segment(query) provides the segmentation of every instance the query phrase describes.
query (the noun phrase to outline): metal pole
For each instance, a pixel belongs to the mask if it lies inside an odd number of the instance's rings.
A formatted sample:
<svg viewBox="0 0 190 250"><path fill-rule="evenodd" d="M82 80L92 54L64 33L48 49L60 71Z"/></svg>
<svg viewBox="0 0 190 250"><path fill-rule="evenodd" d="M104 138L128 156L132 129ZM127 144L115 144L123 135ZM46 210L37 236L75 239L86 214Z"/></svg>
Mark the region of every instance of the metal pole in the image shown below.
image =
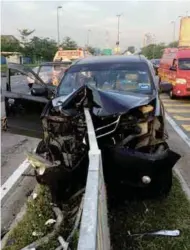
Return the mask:
<svg viewBox="0 0 190 250"><path fill-rule="evenodd" d="M176 22L174 21L173 34L173 40L175 43L175 32L176 26Z"/></svg>
<svg viewBox="0 0 190 250"><path fill-rule="evenodd" d="M115 15L118 17L118 21L117 34L117 44L116 42L117 46L117 54L118 52L120 41L120 20L121 14L117 14L119 15Z"/></svg>
<svg viewBox="0 0 190 250"><path fill-rule="evenodd" d="M89 47L90 34L91 30L88 30L87 35L87 47Z"/></svg>
<svg viewBox="0 0 190 250"><path fill-rule="evenodd" d="M120 14L116 16L118 17L118 23L117 32L118 30L117 35L117 41L119 46L120 38L120 20L121 14Z"/></svg>
<svg viewBox="0 0 190 250"><path fill-rule="evenodd" d="M155 52L156 42L156 38L154 34L153 35L153 57L154 59Z"/></svg>
<svg viewBox="0 0 190 250"><path fill-rule="evenodd" d="M58 47L60 43L60 39L59 26L59 14L58 10L62 8L62 6L58 6L57 9L57 33L58 43Z"/></svg>

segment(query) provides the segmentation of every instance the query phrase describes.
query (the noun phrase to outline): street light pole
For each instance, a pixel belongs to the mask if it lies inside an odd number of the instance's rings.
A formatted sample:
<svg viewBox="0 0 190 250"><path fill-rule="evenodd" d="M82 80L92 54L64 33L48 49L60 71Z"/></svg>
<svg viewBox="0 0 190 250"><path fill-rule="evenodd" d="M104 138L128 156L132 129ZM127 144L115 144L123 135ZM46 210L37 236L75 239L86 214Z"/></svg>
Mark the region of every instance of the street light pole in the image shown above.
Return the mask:
<svg viewBox="0 0 190 250"><path fill-rule="evenodd" d="M171 21L171 22L173 25L173 42L175 42L175 33L176 25L176 21Z"/></svg>
<svg viewBox="0 0 190 250"><path fill-rule="evenodd" d="M60 39L59 26L59 9L63 8L61 7L63 6L58 6L57 9L57 33L58 45L58 47L60 43Z"/></svg>
<svg viewBox="0 0 190 250"><path fill-rule="evenodd" d="M91 30L89 29L87 33L87 47L89 47L90 34Z"/></svg>
<svg viewBox="0 0 190 250"><path fill-rule="evenodd" d="M117 41L119 47L120 39L120 20L121 14L119 14L117 15L118 21L117 34Z"/></svg>

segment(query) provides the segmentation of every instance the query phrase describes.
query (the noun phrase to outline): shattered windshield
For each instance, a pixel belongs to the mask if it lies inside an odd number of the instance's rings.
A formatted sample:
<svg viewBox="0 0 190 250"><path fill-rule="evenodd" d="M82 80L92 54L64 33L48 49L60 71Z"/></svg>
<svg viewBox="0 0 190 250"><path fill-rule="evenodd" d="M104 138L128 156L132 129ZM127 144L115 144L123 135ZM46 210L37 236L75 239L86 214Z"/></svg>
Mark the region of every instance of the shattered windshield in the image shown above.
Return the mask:
<svg viewBox="0 0 190 250"><path fill-rule="evenodd" d="M104 64L100 63L96 64L80 65L75 65L69 69L67 73L64 78L63 78L58 90L58 95L65 95L69 94L85 84L94 86L95 88L108 91L121 92L125 93L126 92L133 92L149 94L152 93L153 84L148 67L146 63L137 63L131 62L133 63L112 63Z"/></svg>

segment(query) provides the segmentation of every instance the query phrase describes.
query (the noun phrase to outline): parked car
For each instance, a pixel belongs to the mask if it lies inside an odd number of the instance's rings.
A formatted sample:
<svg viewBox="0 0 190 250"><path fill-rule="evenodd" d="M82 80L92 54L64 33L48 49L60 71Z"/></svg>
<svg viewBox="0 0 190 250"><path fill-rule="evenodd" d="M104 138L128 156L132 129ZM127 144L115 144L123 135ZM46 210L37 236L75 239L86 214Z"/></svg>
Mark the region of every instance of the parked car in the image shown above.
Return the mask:
<svg viewBox="0 0 190 250"><path fill-rule="evenodd" d="M128 190L128 186L137 188L139 192L148 197L164 195L168 194L172 185L172 169L180 156L169 148L167 141L167 133L165 129L164 109L157 90L154 70L152 64L143 57L139 56L102 56L86 58L76 61L66 72L59 84L54 94L41 79L37 79L38 85L32 87L31 95L13 93L9 91L5 94L6 112L9 131L26 135L31 135L42 139L38 145L36 154L30 155L30 159L35 169L36 177L39 182L50 186L55 201L59 202L61 196L68 197L77 186L85 185L87 171L88 153L89 149L84 109L89 109L92 118L99 147L102 152L104 176L108 189L112 191L119 190ZM55 192L55 189L62 192ZM45 165L45 161L50 162Z"/></svg>
<svg viewBox="0 0 190 250"><path fill-rule="evenodd" d="M160 87L163 92L169 92L170 98L173 99L171 98L190 96L190 48L166 48L164 51L162 58L160 62L160 66L158 71L159 79L159 83Z"/></svg>

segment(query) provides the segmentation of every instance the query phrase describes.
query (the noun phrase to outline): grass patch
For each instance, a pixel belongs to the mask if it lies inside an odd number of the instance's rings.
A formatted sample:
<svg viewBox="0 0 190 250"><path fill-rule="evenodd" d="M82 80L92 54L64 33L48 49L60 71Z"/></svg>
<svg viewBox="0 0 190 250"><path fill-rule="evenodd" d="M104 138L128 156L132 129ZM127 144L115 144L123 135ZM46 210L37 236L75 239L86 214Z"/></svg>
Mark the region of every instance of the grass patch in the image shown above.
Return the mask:
<svg viewBox="0 0 190 250"><path fill-rule="evenodd" d="M52 209L51 202L51 197L48 188L43 186L39 185L37 198L35 200L31 199L27 203L27 209L25 214L21 221L17 225L10 234L6 242L6 246L1 250L19 250L30 244L36 240L41 238L53 230L54 224L48 225L44 225L47 220L52 218L55 219L55 215ZM60 228L59 234L57 235L47 243L37 249L40 250L53 250L60 245L58 240L58 236L60 235L66 240L70 233L73 227L75 221L75 217L69 214L72 210L78 206L82 197L82 193L81 195L69 202L63 205L63 214L64 218ZM73 249L77 249L79 233L77 228L72 240L69 245ZM43 235L37 236L32 236L32 232L43 233Z"/></svg>
<svg viewBox="0 0 190 250"><path fill-rule="evenodd" d="M141 201L125 202L125 204L118 207L109 207L109 218L111 242L114 250L120 249L125 250L190 250L190 204L185 195L177 178L174 178L173 187L169 197L163 200L149 201ZM151 236L147 237L131 237L127 235L129 230L131 234L136 233L140 233L157 230L161 230L162 229L170 230L179 229L182 234L178 237Z"/></svg>
<svg viewBox="0 0 190 250"><path fill-rule="evenodd" d="M31 234L35 231L36 232L42 232L45 234L44 235L53 230L53 226L51 225L46 226L45 223L48 219L53 218L54 218L54 213L50 204L51 199L47 188L40 186L38 195L36 199L28 201L27 205L27 209L26 213L23 218L9 236L7 241L7 245L2 249L5 250L19 250L29 244L41 237L42 236L34 236ZM55 248L55 244L57 241L55 242L50 242L52 243L47 245L49 250L54 250ZM42 249L44 250L48 248L44 246Z"/></svg>

